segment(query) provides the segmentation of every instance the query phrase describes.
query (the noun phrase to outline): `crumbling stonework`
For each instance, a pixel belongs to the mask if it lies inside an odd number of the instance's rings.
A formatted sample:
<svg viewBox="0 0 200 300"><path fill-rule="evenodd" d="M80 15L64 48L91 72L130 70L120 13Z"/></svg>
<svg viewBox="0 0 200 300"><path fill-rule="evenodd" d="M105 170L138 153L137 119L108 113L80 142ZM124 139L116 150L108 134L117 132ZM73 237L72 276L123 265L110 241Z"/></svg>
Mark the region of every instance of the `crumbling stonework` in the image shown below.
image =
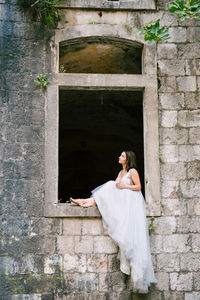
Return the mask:
<svg viewBox="0 0 200 300"><path fill-rule="evenodd" d="M185 21L179 24L175 20L170 29L171 40L157 44L159 111L159 131L161 186L161 215L155 217L154 225L155 229L151 236L151 248L154 266L158 283L152 287L147 295L133 295L130 278L120 272L116 246L103 228L101 218L97 215L92 217L86 213L79 217L44 217L45 181L45 128L46 94L34 84L37 74L47 72L52 74L52 80L56 81L52 69L50 42L55 31L43 27L40 23L31 20L18 6L14 0L0 0L0 98L1 107L0 162L1 223L0 232L1 237L0 256L0 300L36 300L99 299L192 300L200 299L200 180L200 163L199 159L200 149L200 62L200 32L197 21ZM64 15L57 31L68 27L88 25L88 19L92 19L95 23L88 26L97 26L102 23L125 28L123 24L129 24L135 28L150 20L160 18L163 25L169 25L173 17L168 12L168 1L158 0L156 11L154 1L150 1L149 10L147 1L142 1L142 11L137 11L123 3L120 11L118 0L106 5L104 13L101 1L96 1L91 10L87 9L81 10L81 1L69 1L70 8L66 7L68 0L61 9ZM98 4L103 11L103 17L99 16ZM86 6L91 1L83 1Z"/></svg>

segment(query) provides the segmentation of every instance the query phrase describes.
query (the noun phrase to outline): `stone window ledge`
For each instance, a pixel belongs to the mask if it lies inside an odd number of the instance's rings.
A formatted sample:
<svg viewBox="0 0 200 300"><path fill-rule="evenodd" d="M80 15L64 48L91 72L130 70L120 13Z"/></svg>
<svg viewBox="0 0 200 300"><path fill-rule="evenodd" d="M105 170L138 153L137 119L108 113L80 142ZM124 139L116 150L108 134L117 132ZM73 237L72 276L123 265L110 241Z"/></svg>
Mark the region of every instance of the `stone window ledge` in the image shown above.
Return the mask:
<svg viewBox="0 0 200 300"><path fill-rule="evenodd" d="M101 9L120 9L145 10L149 9L150 10L155 10L156 8L155 0L132 0L134 1L128 0L113 1L105 0L64 0L62 4L58 5L59 7L64 8L80 8Z"/></svg>
<svg viewBox="0 0 200 300"><path fill-rule="evenodd" d="M93 207L85 208L78 206L75 204L66 203L58 204L57 203L54 205L47 205L45 208L45 217L101 217L101 215L97 207Z"/></svg>

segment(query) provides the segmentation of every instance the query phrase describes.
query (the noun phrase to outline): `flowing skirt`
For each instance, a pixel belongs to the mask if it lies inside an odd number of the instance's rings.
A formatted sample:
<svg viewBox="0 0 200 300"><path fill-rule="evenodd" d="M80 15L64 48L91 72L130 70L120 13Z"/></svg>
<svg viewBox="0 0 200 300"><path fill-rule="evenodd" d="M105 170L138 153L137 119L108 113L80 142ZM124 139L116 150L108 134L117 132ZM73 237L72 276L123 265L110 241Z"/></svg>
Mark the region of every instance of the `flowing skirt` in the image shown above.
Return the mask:
<svg viewBox="0 0 200 300"><path fill-rule="evenodd" d="M152 263L150 250L148 226L147 224L145 208L145 202L141 191L132 191L128 189L120 189L116 187L116 181L108 181L108 182L98 187L91 192L95 200L102 217L104 226L107 230L112 239L116 242L119 247L121 255L120 256L120 268L122 272L129 274L129 266L131 271L131 278L134 290L140 293L147 293L149 284L158 282L155 278Z"/></svg>

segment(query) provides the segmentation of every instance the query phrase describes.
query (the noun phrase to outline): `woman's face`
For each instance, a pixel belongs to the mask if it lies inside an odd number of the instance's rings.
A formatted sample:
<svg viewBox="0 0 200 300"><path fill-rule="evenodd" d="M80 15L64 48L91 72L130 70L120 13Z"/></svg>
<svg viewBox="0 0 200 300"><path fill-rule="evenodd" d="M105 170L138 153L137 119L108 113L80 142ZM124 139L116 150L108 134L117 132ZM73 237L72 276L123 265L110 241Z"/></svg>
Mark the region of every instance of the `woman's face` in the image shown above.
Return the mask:
<svg viewBox="0 0 200 300"><path fill-rule="evenodd" d="M117 161L121 164L125 164L126 162L126 156L125 152L122 152L119 158L119 161Z"/></svg>

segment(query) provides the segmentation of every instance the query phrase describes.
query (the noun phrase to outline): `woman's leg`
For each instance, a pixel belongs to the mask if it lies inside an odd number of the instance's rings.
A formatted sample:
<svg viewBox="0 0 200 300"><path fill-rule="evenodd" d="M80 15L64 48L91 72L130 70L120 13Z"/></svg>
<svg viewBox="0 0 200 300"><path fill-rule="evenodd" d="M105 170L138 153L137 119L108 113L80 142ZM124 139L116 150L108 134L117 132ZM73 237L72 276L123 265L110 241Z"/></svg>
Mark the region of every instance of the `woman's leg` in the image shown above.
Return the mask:
<svg viewBox="0 0 200 300"><path fill-rule="evenodd" d="M70 200L74 203L83 207L87 207L96 206L96 203L94 198L93 197L85 199L73 199L71 196Z"/></svg>

